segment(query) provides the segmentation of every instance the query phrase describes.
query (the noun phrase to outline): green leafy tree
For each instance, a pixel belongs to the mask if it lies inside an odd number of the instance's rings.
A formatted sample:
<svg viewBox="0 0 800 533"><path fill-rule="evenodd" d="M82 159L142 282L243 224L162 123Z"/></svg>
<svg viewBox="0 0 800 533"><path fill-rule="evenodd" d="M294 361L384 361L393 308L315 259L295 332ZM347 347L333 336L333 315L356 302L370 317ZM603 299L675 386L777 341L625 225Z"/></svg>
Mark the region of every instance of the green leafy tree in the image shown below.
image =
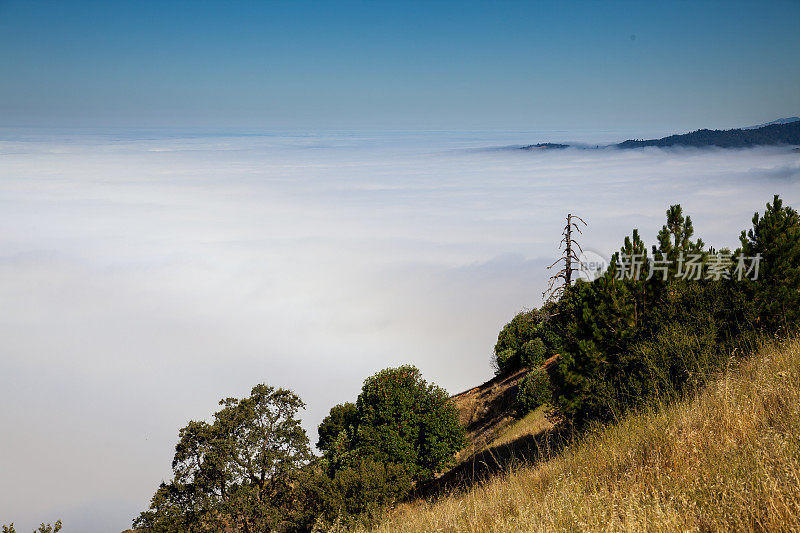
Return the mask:
<svg viewBox="0 0 800 533"><path fill-rule="evenodd" d="M329 415L324 418L322 422L318 427L318 434L319 438L316 447L321 451L326 452L335 444L341 432L345 431L355 426L357 414L356 405L351 402L336 405L331 409Z"/></svg>
<svg viewBox="0 0 800 533"><path fill-rule="evenodd" d="M218 531L228 529L245 532L268 531L285 522L285 516L292 501L297 473L311 457L307 436L296 414L305 406L298 396L286 389L278 389L261 384L254 387L249 397L242 399L229 398L221 401L222 409L215 414L213 423L191 422L181 430L173 462L174 480L159 487L152 499L150 508L134 521L134 527L155 532L185 531L190 532Z"/></svg>
<svg viewBox="0 0 800 533"><path fill-rule="evenodd" d="M619 379L627 374L632 378L636 369L631 367L627 353L630 347L644 332L647 322L647 314L652 309L654 298L643 281L646 277L646 248L635 228L630 236L625 238L622 248L611 259L608 271L592 283L577 283L559 303L559 316L562 323L564 346L557 363L549 368L549 377L555 392L554 402L563 418L579 426L590 420L609 420L619 408ZM638 256L639 266L633 266L633 256Z"/></svg>
<svg viewBox="0 0 800 533"><path fill-rule="evenodd" d="M556 304L547 304L544 308L524 311L517 314L500 332L494 348L495 365L498 374L509 372L522 367L534 368L541 365L547 357L560 351L561 339L556 330L556 325L551 322L551 315Z"/></svg>
<svg viewBox="0 0 800 533"><path fill-rule="evenodd" d="M454 406L444 390L423 380L418 369L410 366L384 370L367 379L355 404L349 402L334 406L320 425L318 447L324 454L298 484L305 516L315 516L315 527L319 530L329 529L335 524L342 526L371 525L385 507L404 498L415 482L430 479L434 473L449 465L455 453L463 444L463 432Z"/></svg>
<svg viewBox="0 0 800 533"><path fill-rule="evenodd" d="M406 468L413 481L424 481L432 478L434 474L449 465L464 442L464 431L459 422L458 413L445 390L425 381L417 368L409 365L382 370L366 380L356 403L358 423L352 445L357 458L367 458L386 464L398 464Z"/></svg>

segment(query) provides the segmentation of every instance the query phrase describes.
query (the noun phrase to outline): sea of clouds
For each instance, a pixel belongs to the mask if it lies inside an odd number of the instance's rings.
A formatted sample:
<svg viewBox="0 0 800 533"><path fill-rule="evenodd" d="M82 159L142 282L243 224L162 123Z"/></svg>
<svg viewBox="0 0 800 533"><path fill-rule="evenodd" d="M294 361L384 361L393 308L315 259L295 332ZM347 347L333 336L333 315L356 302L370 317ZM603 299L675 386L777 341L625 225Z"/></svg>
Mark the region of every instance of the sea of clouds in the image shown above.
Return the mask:
<svg viewBox="0 0 800 533"><path fill-rule="evenodd" d="M0 379L3 398L0 410L0 519L30 530L41 521L65 520L65 531L104 532L125 530L169 471L177 430L189 420L209 417L222 397L243 397L258 381L294 389L309 405L302 418L310 436L332 405L355 398L365 377L384 367L406 363L417 365L425 376L455 393L491 378L490 357L498 330L520 309L539 306L567 212L578 214L589 223L581 239L583 247L607 256L634 227L652 244L669 205L680 202L692 217L697 235L717 247L736 247L753 214L779 193L790 205L800 206L800 154L784 147L740 150L580 149L528 151L503 147L549 141L612 142L626 137L610 133L278 133L245 135L148 132L54 132L0 131Z"/></svg>

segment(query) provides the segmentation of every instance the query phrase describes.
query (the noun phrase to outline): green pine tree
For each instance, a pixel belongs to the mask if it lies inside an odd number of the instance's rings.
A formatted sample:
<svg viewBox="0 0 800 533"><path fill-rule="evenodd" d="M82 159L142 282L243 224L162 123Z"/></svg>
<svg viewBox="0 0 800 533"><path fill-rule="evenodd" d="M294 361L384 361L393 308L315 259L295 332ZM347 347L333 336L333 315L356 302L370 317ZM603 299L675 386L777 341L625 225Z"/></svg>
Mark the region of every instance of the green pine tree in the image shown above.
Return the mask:
<svg viewBox="0 0 800 533"><path fill-rule="evenodd" d="M752 220L754 226L749 231L741 233L740 240L742 245L741 252L746 257L760 256L758 279L753 282L756 302L762 327L770 331L780 330L791 331L800 325L800 218L797 211L789 207L784 207L781 199L775 194L772 204L767 203L763 216L755 213Z"/></svg>

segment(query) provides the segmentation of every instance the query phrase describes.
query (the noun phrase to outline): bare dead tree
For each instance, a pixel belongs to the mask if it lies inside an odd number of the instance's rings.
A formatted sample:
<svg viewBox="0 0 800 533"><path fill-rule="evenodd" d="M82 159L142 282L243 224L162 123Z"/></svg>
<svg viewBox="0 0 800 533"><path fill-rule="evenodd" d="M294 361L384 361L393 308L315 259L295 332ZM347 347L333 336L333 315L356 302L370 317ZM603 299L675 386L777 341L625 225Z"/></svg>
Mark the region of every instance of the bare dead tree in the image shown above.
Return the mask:
<svg viewBox="0 0 800 533"><path fill-rule="evenodd" d="M571 285L576 264L580 264L578 252L583 253L581 246L573 236L573 230L582 234L578 221L587 227L587 223L577 215L567 214L567 223L562 233L562 240L560 241L559 248L563 248L563 254L554 263L547 267L548 271L563 261L563 265L558 272L549 278L549 285L547 290L543 294L547 301L557 300L563 293L566 287Z"/></svg>

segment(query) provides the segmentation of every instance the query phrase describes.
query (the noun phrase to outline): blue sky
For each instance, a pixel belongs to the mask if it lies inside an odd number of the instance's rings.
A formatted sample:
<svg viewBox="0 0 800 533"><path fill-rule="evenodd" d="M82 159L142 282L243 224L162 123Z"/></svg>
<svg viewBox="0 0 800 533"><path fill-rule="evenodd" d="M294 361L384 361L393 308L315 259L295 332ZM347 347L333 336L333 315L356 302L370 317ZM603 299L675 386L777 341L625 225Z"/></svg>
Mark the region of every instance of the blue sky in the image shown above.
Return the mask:
<svg viewBox="0 0 800 533"><path fill-rule="evenodd" d="M597 129L729 127L800 113L800 2L574 2L281 2L56 2L0 0L0 125L305 128L514 129Z"/></svg>

